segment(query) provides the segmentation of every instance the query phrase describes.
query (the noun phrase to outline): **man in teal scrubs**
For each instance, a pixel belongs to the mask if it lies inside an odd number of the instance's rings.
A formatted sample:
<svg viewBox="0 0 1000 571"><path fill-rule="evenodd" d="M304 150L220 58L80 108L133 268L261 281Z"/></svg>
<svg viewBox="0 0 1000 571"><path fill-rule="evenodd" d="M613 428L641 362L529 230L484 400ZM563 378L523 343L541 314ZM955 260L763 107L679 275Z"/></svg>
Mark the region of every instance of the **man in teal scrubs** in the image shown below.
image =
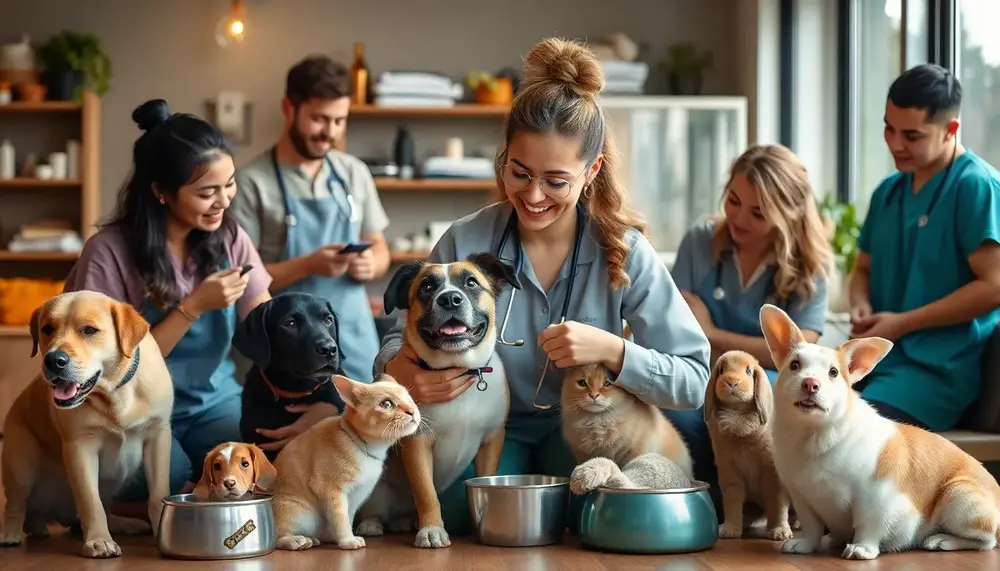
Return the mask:
<svg viewBox="0 0 1000 571"><path fill-rule="evenodd" d="M342 368L347 376L364 383L372 381L372 364L381 346L365 283L383 277L391 262L384 232L389 223L366 163L334 148L334 143L343 137L350 105L351 85L346 67L322 55L304 58L288 71L282 107L285 127L277 143L240 168L237 175L238 190L233 202L233 214L258 248L261 257L273 279L272 292L303 291L328 299L339 317L339 343L343 356ZM371 247L360 253L342 253L343 246L359 242L371 242Z"/></svg>
<svg viewBox="0 0 1000 571"><path fill-rule="evenodd" d="M922 64L901 74L890 87L885 108L885 139L899 171L885 178L874 192L858 244L859 251L849 285L853 337L881 336L896 343L890 353L856 388L882 415L939 432L953 428L979 393L982 351L996 326L1000 297L1000 172L957 141L962 92L959 81L942 67Z"/></svg>

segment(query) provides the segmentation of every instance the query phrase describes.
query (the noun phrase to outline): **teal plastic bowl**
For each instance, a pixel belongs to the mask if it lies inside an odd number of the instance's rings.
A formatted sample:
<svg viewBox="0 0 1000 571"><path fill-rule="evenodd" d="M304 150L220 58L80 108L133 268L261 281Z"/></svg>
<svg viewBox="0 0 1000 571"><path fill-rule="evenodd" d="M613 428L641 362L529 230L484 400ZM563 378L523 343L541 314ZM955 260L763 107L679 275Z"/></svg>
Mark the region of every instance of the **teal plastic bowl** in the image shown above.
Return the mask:
<svg viewBox="0 0 1000 571"><path fill-rule="evenodd" d="M600 488L584 496L578 531L580 542L584 548L621 553L648 554L688 553L712 549L718 540L718 523L716 510L709 494L709 484L695 480L692 487L662 490L637 490Z"/></svg>

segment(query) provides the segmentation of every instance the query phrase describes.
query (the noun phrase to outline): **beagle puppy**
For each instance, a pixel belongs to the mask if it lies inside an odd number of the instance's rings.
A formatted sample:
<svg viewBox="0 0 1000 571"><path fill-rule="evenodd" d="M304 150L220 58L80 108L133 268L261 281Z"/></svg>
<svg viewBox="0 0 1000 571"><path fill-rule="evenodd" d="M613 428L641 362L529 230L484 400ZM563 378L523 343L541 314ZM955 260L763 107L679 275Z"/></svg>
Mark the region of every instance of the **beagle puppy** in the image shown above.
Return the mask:
<svg viewBox="0 0 1000 571"><path fill-rule="evenodd" d="M229 501L236 500L255 493L270 493L277 476L277 471L261 449L256 445L237 442L225 442L219 444L205 456L201 478L193 491L194 495L201 501Z"/></svg>

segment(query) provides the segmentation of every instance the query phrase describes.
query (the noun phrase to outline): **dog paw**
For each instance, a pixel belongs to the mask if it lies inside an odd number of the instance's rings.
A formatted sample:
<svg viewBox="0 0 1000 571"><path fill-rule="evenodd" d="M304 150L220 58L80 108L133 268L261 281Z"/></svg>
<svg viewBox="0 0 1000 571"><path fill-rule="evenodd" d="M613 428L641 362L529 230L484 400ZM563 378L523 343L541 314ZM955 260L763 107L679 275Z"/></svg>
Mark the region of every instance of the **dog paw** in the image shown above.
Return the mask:
<svg viewBox="0 0 1000 571"><path fill-rule="evenodd" d="M730 523L724 523L719 526L718 534L721 539L737 539L742 537L742 533L743 531L742 526L736 526Z"/></svg>
<svg viewBox="0 0 1000 571"><path fill-rule="evenodd" d="M366 537L383 535L384 530L382 525L377 518L368 518L359 523L355 530L355 535Z"/></svg>
<svg viewBox="0 0 1000 571"><path fill-rule="evenodd" d="M0 548L5 547L13 547L17 546L21 544L24 538L24 534L20 533L0 533Z"/></svg>
<svg viewBox="0 0 1000 571"><path fill-rule="evenodd" d="M82 551L82 556L90 558L111 558L121 556L121 550L118 544L112 540L107 540L97 540L87 541L84 545Z"/></svg>
<svg viewBox="0 0 1000 571"><path fill-rule="evenodd" d="M414 544L416 547L427 548L438 548L450 546L450 539L448 534L443 527L433 526L428 526L421 529L417 532Z"/></svg>
<svg viewBox="0 0 1000 571"><path fill-rule="evenodd" d="M337 544L339 549L346 550L357 550L365 547L366 545L364 538L355 536L353 537L346 537L339 540Z"/></svg>
<svg viewBox="0 0 1000 571"><path fill-rule="evenodd" d="M925 539L922 545L923 549L931 551L948 551L971 550L985 550L992 549L991 542L984 541L965 538L946 533L938 533L930 536Z"/></svg>
<svg viewBox="0 0 1000 571"><path fill-rule="evenodd" d="M298 551L311 548L320 544L319 540L315 538L311 538L299 535L294 536L285 536L277 539L276 546L278 549Z"/></svg>
<svg viewBox="0 0 1000 571"><path fill-rule="evenodd" d="M122 534L123 535L138 535L152 533L152 528L149 523L141 519L124 517L109 514L108 520L108 527L110 532L114 535Z"/></svg>
<svg viewBox="0 0 1000 571"><path fill-rule="evenodd" d="M772 540L777 541L782 541L791 539L795 536L789 525L785 524L770 528L767 531L767 537Z"/></svg>
<svg viewBox="0 0 1000 571"><path fill-rule="evenodd" d="M811 554L816 550L817 542L809 539L802 538L800 539L789 539L784 542L781 547L781 551L785 553L804 554Z"/></svg>
<svg viewBox="0 0 1000 571"><path fill-rule="evenodd" d="M594 458L577 466L571 474L570 483L570 488L571 492L577 495L583 495L593 490L606 484L611 477L620 470L614 462L607 458Z"/></svg>
<svg viewBox="0 0 1000 571"><path fill-rule="evenodd" d="M876 558L879 554L877 546L875 547L860 544L852 543L846 546L842 554L842 558L850 560L871 560Z"/></svg>

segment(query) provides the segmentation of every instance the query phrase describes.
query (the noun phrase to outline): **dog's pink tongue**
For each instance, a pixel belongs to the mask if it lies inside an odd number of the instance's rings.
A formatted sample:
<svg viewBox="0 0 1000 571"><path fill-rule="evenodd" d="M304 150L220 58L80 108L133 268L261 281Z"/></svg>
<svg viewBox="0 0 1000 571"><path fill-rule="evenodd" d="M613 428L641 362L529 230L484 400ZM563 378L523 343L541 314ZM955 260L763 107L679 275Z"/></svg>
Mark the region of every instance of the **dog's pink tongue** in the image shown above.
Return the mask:
<svg viewBox="0 0 1000 571"><path fill-rule="evenodd" d="M79 385L75 383L59 383L59 384L52 386L52 390L54 398L60 400L67 400L72 398L78 393Z"/></svg>
<svg viewBox="0 0 1000 571"><path fill-rule="evenodd" d="M463 333L467 331L467 327L463 325L445 325L440 328L440 333L447 335L454 335Z"/></svg>

